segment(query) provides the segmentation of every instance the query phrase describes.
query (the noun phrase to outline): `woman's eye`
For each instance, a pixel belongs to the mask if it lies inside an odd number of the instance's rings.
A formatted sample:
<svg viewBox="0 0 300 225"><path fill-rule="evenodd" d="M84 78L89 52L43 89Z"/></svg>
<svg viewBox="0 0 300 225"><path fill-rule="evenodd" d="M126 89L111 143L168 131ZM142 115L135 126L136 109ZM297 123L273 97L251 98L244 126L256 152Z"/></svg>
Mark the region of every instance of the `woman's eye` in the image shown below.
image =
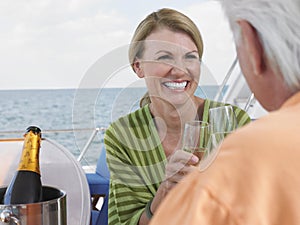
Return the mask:
<svg viewBox="0 0 300 225"><path fill-rule="evenodd" d="M156 59L159 60L170 60L173 58L171 56L167 55L164 55L160 56Z"/></svg>
<svg viewBox="0 0 300 225"><path fill-rule="evenodd" d="M197 59L199 58L195 55L186 55L186 59Z"/></svg>

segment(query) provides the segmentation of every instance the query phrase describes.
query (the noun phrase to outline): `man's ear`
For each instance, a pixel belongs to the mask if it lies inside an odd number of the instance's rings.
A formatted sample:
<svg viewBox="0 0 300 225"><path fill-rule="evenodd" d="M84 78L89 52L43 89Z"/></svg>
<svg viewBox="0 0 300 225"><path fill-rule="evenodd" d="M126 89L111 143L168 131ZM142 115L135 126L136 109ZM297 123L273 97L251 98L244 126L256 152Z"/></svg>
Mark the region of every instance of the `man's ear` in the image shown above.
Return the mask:
<svg viewBox="0 0 300 225"><path fill-rule="evenodd" d="M133 63L133 68L135 72L138 76L140 78L144 78L144 73L142 68L141 61L137 58L136 57Z"/></svg>
<svg viewBox="0 0 300 225"><path fill-rule="evenodd" d="M241 31L241 40L244 47L249 55L248 55L251 66L255 75L261 75L265 68L264 53L262 45L257 33L256 29L248 22L244 20L239 20L238 23L240 27Z"/></svg>

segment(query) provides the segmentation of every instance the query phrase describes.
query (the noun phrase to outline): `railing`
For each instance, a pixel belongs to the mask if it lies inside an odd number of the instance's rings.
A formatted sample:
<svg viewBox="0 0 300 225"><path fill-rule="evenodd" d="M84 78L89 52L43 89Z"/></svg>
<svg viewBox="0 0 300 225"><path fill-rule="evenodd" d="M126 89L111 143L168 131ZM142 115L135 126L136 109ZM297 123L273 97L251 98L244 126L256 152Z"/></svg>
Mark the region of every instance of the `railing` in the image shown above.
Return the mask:
<svg viewBox="0 0 300 225"><path fill-rule="evenodd" d="M225 87L228 83L229 78L231 77L232 73L234 70L237 64L238 60L237 56L236 56L226 75L222 82L222 84L221 84L217 93L214 100L216 101L220 101L223 99L221 99L223 91L224 91Z"/></svg>
<svg viewBox="0 0 300 225"><path fill-rule="evenodd" d="M94 140L96 136L99 132L103 132L107 129L104 127L98 127L94 128L90 128L66 129L46 129L41 132L44 134L63 133L70 133L86 131L92 131L91 135L90 136L84 145L84 146L80 152L79 156L77 157L77 161L81 162L81 161L87 152L89 148ZM15 134L19 134L17 135L20 136L24 133L24 130L13 130L9 131L0 131L0 136L5 136L9 135L11 136ZM14 138L7 138L5 137L0 139L3 141L18 140L19 140L22 138L18 138L12 137Z"/></svg>
<svg viewBox="0 0 300 225"><path fill-rule="evenodd" d="M216 101L220 101L230 103L238 106L247 112L252 119L256 119L267 113L259 104L256 100L254 95L248 86L246 82L240 69L236 71L234 70L238 69L238 59L236 56L227 73L222 82L216 95L214 99ZM224 96L222 96L227 85L228 87L229 87ZM230 78L233 78L229 85Z"/></svg>
<svg viewBox="0 0 300 225"><path fill-rule="evenodd" d="M105 128L101 127L102 128L95 128L90 137L84 146L80 154L77 159L77 161L79 161L80 162L86 153L89 148L95 137L99 131L103 131L101 132L105 131Z"/></svg>

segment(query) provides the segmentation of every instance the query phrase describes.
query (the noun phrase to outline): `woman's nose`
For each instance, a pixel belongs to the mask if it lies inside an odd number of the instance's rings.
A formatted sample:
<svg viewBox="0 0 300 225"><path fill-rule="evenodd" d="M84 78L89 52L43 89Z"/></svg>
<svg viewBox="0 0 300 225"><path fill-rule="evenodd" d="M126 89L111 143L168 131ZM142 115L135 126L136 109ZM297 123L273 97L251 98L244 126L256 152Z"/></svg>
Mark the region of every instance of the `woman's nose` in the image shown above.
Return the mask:
<svg viewBox="0 0 300 225"><path fill-rule="evenodd" d="M177 75L175 74L179 75L183 75L188 74L187 66L180 60L182 62L178 62L178 61L172 65L171 72L172 74Z"/></svg>

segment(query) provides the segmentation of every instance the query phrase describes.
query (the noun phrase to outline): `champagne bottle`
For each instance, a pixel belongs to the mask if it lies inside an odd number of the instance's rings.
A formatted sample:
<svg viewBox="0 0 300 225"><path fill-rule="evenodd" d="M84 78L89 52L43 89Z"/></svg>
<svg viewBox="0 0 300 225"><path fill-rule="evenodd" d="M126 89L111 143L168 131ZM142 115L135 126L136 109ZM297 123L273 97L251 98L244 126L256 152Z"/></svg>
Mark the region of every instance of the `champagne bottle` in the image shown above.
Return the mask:
<svg viewBox="0 0 300 225"><path fill-rule="evenodd" d="M42 185L40 176L39 159L39 154L41 138L41 131L38 127L30 126L26 130L22 153L18 168L4 195L4 205L15 204L27 204L36 202L40 202L42 199Z"/></svg>

